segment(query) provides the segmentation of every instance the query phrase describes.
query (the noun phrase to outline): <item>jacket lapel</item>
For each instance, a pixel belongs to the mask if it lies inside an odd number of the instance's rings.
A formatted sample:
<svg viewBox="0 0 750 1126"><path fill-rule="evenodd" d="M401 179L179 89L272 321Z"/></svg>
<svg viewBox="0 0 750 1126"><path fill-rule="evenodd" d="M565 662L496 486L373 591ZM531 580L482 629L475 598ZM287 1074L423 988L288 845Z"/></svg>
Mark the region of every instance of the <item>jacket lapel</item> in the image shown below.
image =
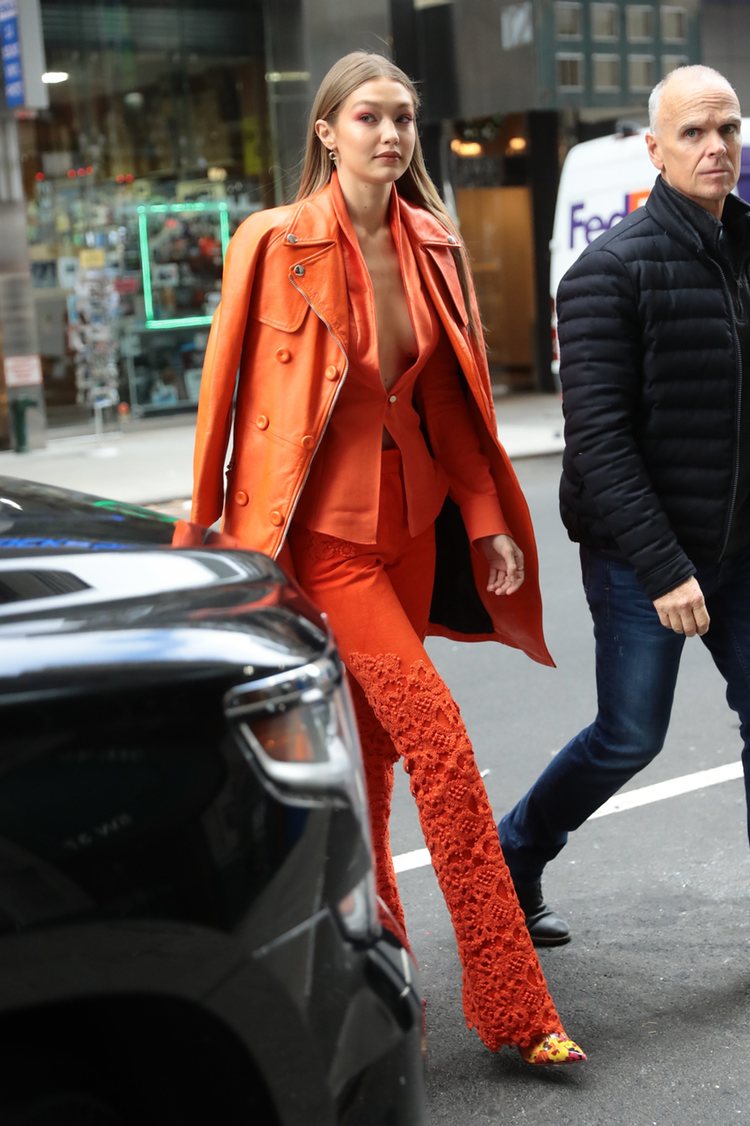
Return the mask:
<svg viewBox="0 0 750 1126"><path fill-rule="evenodd" d="M459 247L457 239L444 230L434 217L423 208L414 207L399 197L399 212L401 222L416 253L421 272L426 282L430 279L434 282L437 275L445 289L441 296L441 303L449 302L453 307L454 316L464 328L468 325L469 319L454 256Z"/></svg>
<svg viewBox="0 0 750 1126"><path fill-rule="evenodd" d="M455 258L459 248L457 240L445 230L429 212L399 199L402 224L407 230L416 254L420 272L476 402L491 427L496 425L485 351L481 338L477 340L469 328L469 318ZM478 323L479 314L475 304L473 312Z"/></svg>

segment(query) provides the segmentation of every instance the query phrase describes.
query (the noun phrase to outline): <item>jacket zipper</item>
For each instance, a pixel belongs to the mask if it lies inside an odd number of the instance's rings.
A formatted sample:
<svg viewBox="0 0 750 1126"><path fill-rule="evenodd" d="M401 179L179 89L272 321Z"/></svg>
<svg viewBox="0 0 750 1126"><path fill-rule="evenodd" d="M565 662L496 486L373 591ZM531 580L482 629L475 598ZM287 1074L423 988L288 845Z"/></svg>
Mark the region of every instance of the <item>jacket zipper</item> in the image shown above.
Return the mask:
<svg viewBox="0 0 750 1126"><path fill-rule="evenodd" d="M743 368L740 342L736 327L737 308L723 267L719 261L712 258L704 252L705 257L717 267L722 277L724 291L732 314L732 332L735 346L737 374L735 437L735 446L732 484L723 541L719 555L718 562L723 560L729 540L736 501L739 476L741 425L742 391Z"/></svg>

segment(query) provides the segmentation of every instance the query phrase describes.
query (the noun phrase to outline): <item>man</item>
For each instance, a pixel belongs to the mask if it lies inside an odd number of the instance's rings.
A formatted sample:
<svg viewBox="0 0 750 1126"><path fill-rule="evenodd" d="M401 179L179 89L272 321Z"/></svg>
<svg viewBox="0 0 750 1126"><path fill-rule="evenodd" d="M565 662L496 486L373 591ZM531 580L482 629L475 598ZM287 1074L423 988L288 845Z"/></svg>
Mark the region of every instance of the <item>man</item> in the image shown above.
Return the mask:
<svg viewBox="0 0 750 1126"><path fill-rule="evenodd" d="M750 253L750 207L730 193L738 180L741 151L741 111L734 91L722 74L702 66L684 66L672 72L652 91L647 148L659 175L647 203L592 243L562 279L557 304L566 441L560 494L562 518L572 540L579 542L584 586L594 624L598 707L596 719L565 746L499 826L500 838L533 939L539 945L560 944L571 938L567 924L543 902L541 873L576 828L661 750L666 734L684 638L699 635L726 681L728 702L740 718L746 793L750 799L750 375Z"/></svg>

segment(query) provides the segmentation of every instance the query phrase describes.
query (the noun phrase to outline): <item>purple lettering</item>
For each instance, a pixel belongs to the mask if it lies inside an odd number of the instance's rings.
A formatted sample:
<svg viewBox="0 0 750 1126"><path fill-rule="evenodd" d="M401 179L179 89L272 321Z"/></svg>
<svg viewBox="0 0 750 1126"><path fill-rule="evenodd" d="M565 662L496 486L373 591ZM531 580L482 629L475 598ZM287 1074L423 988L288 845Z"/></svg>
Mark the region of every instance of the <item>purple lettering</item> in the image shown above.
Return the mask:
<svg viewBox="0 0 750 1126"><path fill-rule="evenodd" d="M583 210L584 204L582 203L579 203L571 205L571 215L570 238L569 245L572 250L575 244L575 233L577 228L585 227L585 224L578 219L578 213Z"/></svg>
<svg viewBox="0 0 750 1126"><path fill-rule="evenodd" d="M587 244L590 244L597 235L607 228L605 221L601 216L596 215L592 215L585 225L585 235Z"/></svg>
<svg viewBox="0 0 750 1126"><path fill-rule="evenodd" d="M608 216L593 214L586 218L582 213L586 204L580 203L571 204L570 239L569 245L571 250L575 248L576 236L577 231L581 231L586 245L590 244L600 233L608 230L628 214L628 197L625 193L622 209L617 209Z"/></svg>

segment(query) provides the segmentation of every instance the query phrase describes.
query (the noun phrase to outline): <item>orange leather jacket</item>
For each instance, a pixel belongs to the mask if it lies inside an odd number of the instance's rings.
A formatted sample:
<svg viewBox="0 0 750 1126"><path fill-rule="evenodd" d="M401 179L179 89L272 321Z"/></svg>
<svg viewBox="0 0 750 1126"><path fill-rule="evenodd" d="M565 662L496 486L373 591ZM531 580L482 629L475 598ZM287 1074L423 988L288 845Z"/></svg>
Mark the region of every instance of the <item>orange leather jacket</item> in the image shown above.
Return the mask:
<svg viewBox="0 0 750 1126"><path fill-rule="evenodd" d="M224 512L223 530L246 546L278 558L314 456L348 371L349 307L340 231L328 186L297 204L255 213L242 223L231 240L226 257L221 301L214 316L204 363L196 431L192 520L208 527ZM456 508L449 499L437 524L438 564L429 632L463 640L497 640L521 649L541 663L553 664L544 642L536 547L528 508L509 460L500 443L484 345L472 334L456 265L457 241L427 210L400 200L402 218L428 292L453 347L468 389L468 401L482 450L489 461L505 518L525 556L526 582L514 596L498 598L485 592L488 569L482 553L471 547ZM234 437L225 497L224 468L234 414ZM474 322L480 321L472 292Z"/></svg>

